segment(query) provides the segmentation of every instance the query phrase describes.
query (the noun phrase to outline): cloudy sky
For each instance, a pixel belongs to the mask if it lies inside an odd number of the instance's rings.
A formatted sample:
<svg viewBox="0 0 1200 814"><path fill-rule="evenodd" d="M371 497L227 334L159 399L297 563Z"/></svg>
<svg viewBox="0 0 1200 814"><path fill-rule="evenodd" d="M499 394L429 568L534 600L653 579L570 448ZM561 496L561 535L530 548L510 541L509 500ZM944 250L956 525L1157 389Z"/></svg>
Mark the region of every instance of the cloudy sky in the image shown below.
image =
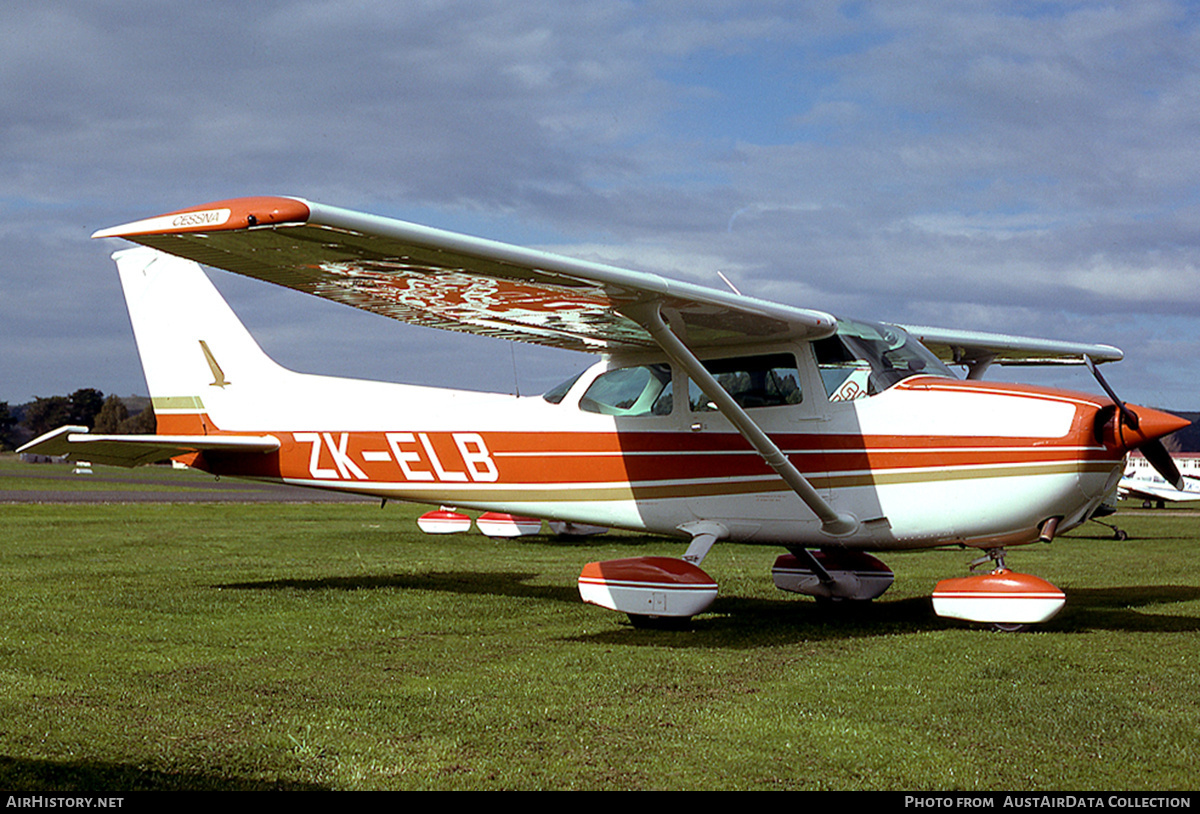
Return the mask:
<svg viewBox="0 0 1200 814"><path fill-rule="evenodd" d="M1188 2L754 2L552 2L315 0L187 3L44 0L4 4L0 17L0 401L20 402L90 386L121 395L146 392L110 253L123 244L88 239L93 230L212 200L245 195L286 194L718 286L720 269L747 294L850 316L1116 344L1127 356L1106 373L1127 400L1200 411L1200 16ZM416 328L215 271L212 277L270 354L292 369L512 392L542 391L590 361L589 357ZM1024 377L1095 391L1087 372L1073 369Z"/></svg>

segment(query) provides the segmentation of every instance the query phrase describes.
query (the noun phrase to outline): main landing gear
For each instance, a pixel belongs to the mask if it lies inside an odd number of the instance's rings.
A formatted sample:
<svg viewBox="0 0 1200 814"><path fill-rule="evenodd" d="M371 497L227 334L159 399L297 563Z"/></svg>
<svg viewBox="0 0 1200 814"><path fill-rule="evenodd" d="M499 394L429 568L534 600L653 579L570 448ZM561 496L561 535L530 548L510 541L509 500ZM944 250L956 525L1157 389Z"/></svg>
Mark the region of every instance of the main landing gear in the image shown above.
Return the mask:
<svg viewBox="0 0 1200 814"><path fill-rule="evenodd" d="M773 582L780 590L812 596L821 601L870 601L883 594L893 584L894 574L882 561L864 552L829 549L816 551L796 547L789 554L778 557L772 569Z"/></svg>
<svg viewBox="0 0 1200 814"><path fill-rule="evenodd" d="M692 534L692 542L682 559L666 557L640 557L588 563L577 580L582 601L627 614L635 627L675 628L684 627L690 618L708 608L717 597L717 583L698 566L715 542L727 534L725 527L717 523L699 522L680 529Z"/></svg>
<svg viewBox="0 0 1200 814"><path fill-rule="evenodd" d="M717 582L698 566L715 541L725 535L724 528L715 523L698 523L688 529L694 537L684 558L642 557L587 563L577 581L583 601L627 614L635 628L686 628L691 617L706 610L717 597ZM1015 631L1051 619L1065 604L1065 594L1051 583L1031 575L1013 572L1005 566L1005 549L996 546L970 565L972 569L991 563L992 569L987 573L939 581L932 596L934 611L938 616L984 623L1003 631ZM779 589L812 596L821 601L869 601L881 595L893 584L893 572L878 559L866 553L836 549L812 550L797 548L777 559L771 573ZM1049 523L1043 533L1052 537L1054 529Z"/></svg>

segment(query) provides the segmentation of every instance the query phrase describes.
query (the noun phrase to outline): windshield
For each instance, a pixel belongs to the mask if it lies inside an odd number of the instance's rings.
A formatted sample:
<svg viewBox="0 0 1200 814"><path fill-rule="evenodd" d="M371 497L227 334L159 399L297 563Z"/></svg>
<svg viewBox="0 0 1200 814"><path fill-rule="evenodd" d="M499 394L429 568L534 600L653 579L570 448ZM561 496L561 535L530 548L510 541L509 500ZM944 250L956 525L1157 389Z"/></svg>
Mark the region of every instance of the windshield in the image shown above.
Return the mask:
<svg viewBox="0 0 1200 814"><path fill-rule="evenodd" d="M879 393L906 378L916 375L930 375L956 378L951 370L932 353L903 330L894 326L839 318L836 335L813 342L822 379L830 401L851 400Z"/></svg>
<svg viewBox="0 0 1200 814"><path fill-rule="evenodd" d="M580 399L579 408L584 411L626 417L661 416L670 414L673 408L671 368L667 364L659 363L619 368L609 370L597 377Z"/></svg>
<svg viewBox="0 0 1200 814"><path fill-rule="evenodd" d="M547 402L559 405L570 389L585 371L581 371L557 385L553 388L545 393L543 397Z"/></svg>

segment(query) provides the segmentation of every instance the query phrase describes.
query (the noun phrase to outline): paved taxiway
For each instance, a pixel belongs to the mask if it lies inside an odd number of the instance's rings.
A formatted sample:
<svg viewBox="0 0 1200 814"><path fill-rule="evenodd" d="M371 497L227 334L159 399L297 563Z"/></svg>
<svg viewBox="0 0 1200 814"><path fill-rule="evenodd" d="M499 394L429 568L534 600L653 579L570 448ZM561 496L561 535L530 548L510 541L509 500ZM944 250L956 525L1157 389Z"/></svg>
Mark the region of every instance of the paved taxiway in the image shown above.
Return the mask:
<svg viewBox="0 0 1200 814"><path fill-rule="evenodd" d="M103 467L94 469L94 474L73 474L71 465L49 464L26 464L0 469L0 503L44 503L67 504L90 503L140 503L281 502L285 503L332 502L378 502L375 498L290 486L230 479L217 479L199 472L175 470L168 467L146 467L137 469L138 477L128 477L123 470ZM36 483L36 488L28 488L31 480Z"/></svg>

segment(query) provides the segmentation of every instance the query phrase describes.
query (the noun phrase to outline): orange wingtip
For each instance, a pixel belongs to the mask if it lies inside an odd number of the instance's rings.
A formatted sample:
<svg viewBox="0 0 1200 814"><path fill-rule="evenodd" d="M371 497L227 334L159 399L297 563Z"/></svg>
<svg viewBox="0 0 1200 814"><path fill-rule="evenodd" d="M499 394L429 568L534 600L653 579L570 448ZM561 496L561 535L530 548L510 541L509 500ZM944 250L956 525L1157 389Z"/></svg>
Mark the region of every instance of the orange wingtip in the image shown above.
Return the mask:
<svg viewBox="0 0 1200 814"><path fill-rule="evenodd" d="M230 199L205 204L154 217L100 230L93 234L92 238L127 237L161 234L176 234L233 230L262 226L306 222L310 214L309 206L301 199L272 196L260 196Z"/></svg>

